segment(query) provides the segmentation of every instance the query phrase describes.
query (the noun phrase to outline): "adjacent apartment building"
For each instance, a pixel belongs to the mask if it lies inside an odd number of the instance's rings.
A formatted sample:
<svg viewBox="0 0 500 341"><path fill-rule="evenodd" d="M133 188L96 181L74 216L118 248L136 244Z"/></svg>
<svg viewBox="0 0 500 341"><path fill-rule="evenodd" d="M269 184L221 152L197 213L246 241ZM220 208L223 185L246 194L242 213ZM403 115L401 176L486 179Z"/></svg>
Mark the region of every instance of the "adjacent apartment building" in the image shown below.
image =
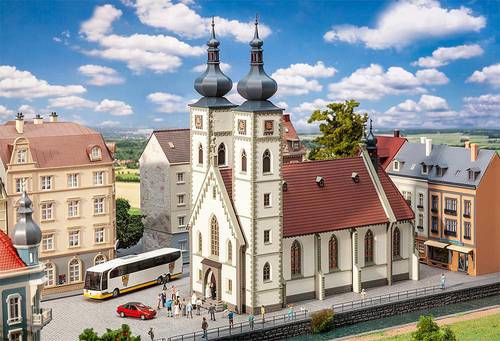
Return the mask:
<svg viewBox="0 0 500 341"><path fill-rule="evenodd" d="M171 129L169 130L157 130L153 132L139 160L141 179L141 211L145 215L144 222L145 229L143 240L145 250L151 250L161 247L169 246L185 250L184 257L185 262L189 262L189 236L187 228L191 205L190 145L190 129ZM282 150L283 163L289 163L302 162L306 151L293 125L289 114L283 114L283 127ZM229 157L229 150L220 150Z"/></svg>
<svg viewBox="0 0 500 341"><path fill-rule="evenodd" d="M416 216L416 241L422 262L454 271L462 271L472 275L477 275L500 271L500 212L498 204L500 199L500 159L496 151L480 149L477 144L466 143L464 147L453 147L445 145L433 145L431 139L422 138L420 143L405 143L396 155L391 164L386 170L405 198L411 204Z"/></svg>
<svg viewBox="0 0 500 341"><path fill-rule="evenodd" d="M83 287L83 278L86 268L114 257L115 233L115 210L113 161L111 153L100 134L93 130L73 122L59 122L57 114L51 113L49 123L39 116L32 121L25 120L22 114L18 114L15 121L10 121L0 126L0 178L4 184L7 203L6 232L10 234L18 220L20 195L26 190L33 202L34 217L39 223L42 233L40 248L40 261L45 264L45 273L47 277L44 293L51 293L78 289Z"/></svg>

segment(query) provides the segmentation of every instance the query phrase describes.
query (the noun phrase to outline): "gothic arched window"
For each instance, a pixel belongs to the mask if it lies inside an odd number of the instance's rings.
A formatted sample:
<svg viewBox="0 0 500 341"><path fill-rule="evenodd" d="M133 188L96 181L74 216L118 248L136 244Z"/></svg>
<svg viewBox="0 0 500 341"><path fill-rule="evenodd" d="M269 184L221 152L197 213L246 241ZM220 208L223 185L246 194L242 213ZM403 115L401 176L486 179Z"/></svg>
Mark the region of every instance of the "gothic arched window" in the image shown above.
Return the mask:
<svg viewBox="0 0 500 341"><path fill-rule="evenodd" d="M226 149L224 143L221 143L218 148L218 155L217 153L218 161L218 165L225 165L226 163Z"/></svg>
<svg viewBox="0 0 500 341"><path fill-rule="evenodd" d="M48 287L54 286L56 283L56 268L53 262L46 262L45 265L44 272L47 279L46 283L45 281L45 286Z"/></svg>
<svg viewBox="0 0 500 341"><path fill-rule="evenodd" d="M217 220L215 216L213 216L211 220L211 254L215 256L219 256L219 228Z"/></svg>
<svg viewBox="0 0 500 341"><path fill-rule="evenodd" d="M203 164L203 147L200 143L198 150L198 164L201 165Z"/></svg>
<svg viewBox="0 0 500 341"><path fill-rule="evenodd" d="M247 172L247 157L246 152L247 151L243 150L241 156L241 171L243 172Z"/></svg>
<svg viewBox="0 0 500 341"><path fill-rule="evenodd" d="M269 150L267 149L266 149L263 154L263 173L267 173L271 172L271 154Z"/></svg>
<svg viewBox="0 0 500 341"><path fill-rule="evenodd" d="M364 243L365 249L365 263L371 263L373 262L374 254L374 239L373 234L371 230L368 230L365 235Z"/></svg>
<svg viewBox="0 0 500 341"><path fill-rule="evenodd" d="M263 281L270 281L271 279L271 272L270 265L267 261L264 265L263 270Z"/></svg>
<svg viewBox="0 0 500 341"><path fill-rule="evenodd" d="M398 227L396 227L393 232L393 257L398 257L401 255L400 246L400 231Z"/></svg>
<svg viewBox="0 0 500 341"><path fill-rule="evenodd" d="M329 268L330 270L337 269L338 267L338 241L335 235L332 235L329 241Z"/></svg>
<svg viewBox="0 0 500 341"><path fill-rule="evenodd" d="M228 263L232 263L233 254L232 245L231 241L228 241L227 246L227 259Z"/></svg>
<svg viewBox="0 0 500 341"><path fill-rule="evenodd" d="M291 275L293 276L302 274L301 273L301 246L298 240L296 240L292 243L291 250Z"/></svg>
<svg viewBox="0 0 500 341"><path fill-rule="evenodd" d="M202 251L202 245L203 243L202 236L201 232L198 232L198 251L201 255Z"/></svg>

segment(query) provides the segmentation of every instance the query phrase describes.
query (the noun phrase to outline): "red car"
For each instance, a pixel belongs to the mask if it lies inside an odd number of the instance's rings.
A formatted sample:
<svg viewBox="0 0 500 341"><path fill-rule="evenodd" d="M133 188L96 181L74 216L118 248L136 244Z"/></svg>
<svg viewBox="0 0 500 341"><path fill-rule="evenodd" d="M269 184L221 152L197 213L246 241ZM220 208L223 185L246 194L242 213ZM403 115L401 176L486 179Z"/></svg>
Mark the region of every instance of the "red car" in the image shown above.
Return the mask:
<svg viewBox="0 0 500 341"><path fill-rule="evenodd" d="M156 310L152 308L141 303L135 302L130 302L125 304L124 304L117 307L117 312L122 318L126 317L130 317L141 318L142 320L155 318L156 314Z"/></svg>

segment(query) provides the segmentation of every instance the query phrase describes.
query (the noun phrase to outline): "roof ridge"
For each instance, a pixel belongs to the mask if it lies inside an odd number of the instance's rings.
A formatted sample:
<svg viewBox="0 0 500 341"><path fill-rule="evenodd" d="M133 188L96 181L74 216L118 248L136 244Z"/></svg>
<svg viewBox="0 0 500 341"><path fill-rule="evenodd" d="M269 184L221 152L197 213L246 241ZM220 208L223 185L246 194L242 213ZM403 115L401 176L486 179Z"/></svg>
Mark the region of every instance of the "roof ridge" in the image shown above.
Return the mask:
<svg viewBox="0 0 500 341"><path fill-rule="evenodd" d="M352 156L354 157L349 157L333 159L315 160L308 160L300 162L295 162L284 164L283 166L289 167L292 166L298 166L304 164L322 163L331 162L337 161L338 162L341 160L355 160L360 158L360 156Z"/></svg>
<svg viewBox="0 0 500 341"><path fill-rule="evenodd" d="M153 130L153 134L159 132L166 132L183 131L190 130L190 128L175 128L173 129L165 129Z"/></svg>

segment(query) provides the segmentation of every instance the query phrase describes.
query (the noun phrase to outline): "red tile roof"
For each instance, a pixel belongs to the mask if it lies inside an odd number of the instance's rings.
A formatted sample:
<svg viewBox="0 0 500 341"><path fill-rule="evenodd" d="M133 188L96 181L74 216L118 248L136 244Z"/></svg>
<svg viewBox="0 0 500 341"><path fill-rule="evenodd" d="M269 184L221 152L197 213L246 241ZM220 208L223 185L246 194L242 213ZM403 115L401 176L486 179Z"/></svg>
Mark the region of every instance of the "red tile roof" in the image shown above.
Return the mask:
<svg viewBox="0 0 500 341"><path fill-rule="evenodd" d="M290 119L290 114L283 114L283 133L284 131L283 138L286 140L299 140L298 135Z"/></svg>
<svg viewBox="0 0 500 341"><path fill-rule="evenodd" d="M93 164L108 163L113 161L112 157L101 134L91 129L76 123L70 122L49 122L37 125L30 122L24 122L24 129L23 134L18 134L13 121L10 121L0 126L0 156L5 166L10 162L14 141L19 137L24 137L28 139L31 153L34 161L39 168L83 165L88 164ZM98 161L90 161L88 153L88 148L95 145L100 146L102 154L102 160Z"/></svg>
<svg viewBox="0 0 500 341"><path fill-rule="evenodd" d="M12 270L20 268L25 268L26 266L18 255L16 250L13 245L11 240L4 232L0 230L0 271L5 271Z"/></svg>
<svg viewBox="0 0 500 341"><path fill-rule="evenodd" d="M190 129L171 129L169 130L158 130L153 132L166 156L170 163L188 163L190 159Z"/></svg>
<svg viewBox="0 0 500 341"><path fill-rule="evenodd" d="M377 140L377 149L380 161L383 169L385 170L390 163L398 152L402 145L408 140L402 137L386 136L378 135L380 136L376 136Z"/></svg>
<svg viewBox="0 0 500 341"><path fill-rule="evenodd" d="M228 167L226 168L219 168L220 173L223 179L226 190L231 200L232 200L232 169Z"/></svg>
<svg viewBox="0 0 500 341"><path fill-rule="evenodd" d="M283 236L288 237L304 234L317 233L362 226L385 223L389 222L362 157L286 164L283 165L283 175L287 185L287 191L283 191ZM403 220L413 219L413 213L386 174L380 169L381 182L398 221ZM316 176L322 177L325 182L325 187L319 187L316 183ZM360 181L356 184L351 177L353 172L358 173Z"/></svg>

